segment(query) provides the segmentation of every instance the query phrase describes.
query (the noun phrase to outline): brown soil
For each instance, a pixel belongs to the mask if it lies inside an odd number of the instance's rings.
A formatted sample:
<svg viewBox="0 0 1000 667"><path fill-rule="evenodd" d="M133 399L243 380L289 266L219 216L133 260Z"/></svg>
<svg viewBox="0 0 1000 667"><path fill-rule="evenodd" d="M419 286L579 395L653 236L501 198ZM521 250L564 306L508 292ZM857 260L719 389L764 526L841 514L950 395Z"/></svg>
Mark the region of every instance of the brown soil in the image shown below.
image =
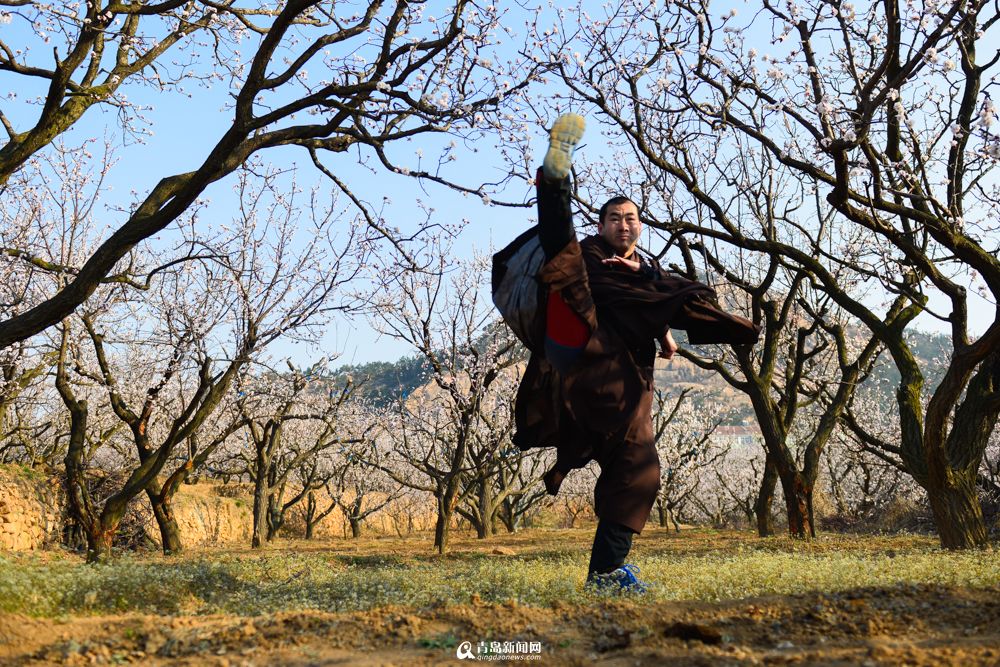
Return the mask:
<svg viewBox="0 0 1000 667"><path fill-rule="evenodd" d="M715 603L689 602L638 603L624 598L584 606L561 604L546 608L478 602L419 610L391 607L354 613L288 612L257 617L132 614L96 617L78 616L52 620L0 614L0 665L91 664L193 665L407 665L472 664L456 658L456 650L463 641L528 641L542 644L538 661L519 660L512 664L561 665L745 665L776 664L862 666L898 665L931 666L1000 665L1000 589L909 585L889 588L755 598ZM524 555L580 550L581 531L529 531L496 539L487 543L456 534L449 559L508 552ZM347 557L376 554L417 560L432 559L429 535L404 538L366 536L359 540L279 542L264 551L318 550ZM647 553L698 554L728 552L747 542L747 534L734 531L687 530L681 535L654 528L644 532L639 546ZM934 545L932 538L912 536L866 536L862 539L839 537L800 543L777 537L754 547L822 553L845 548L883 554ZM42 552L31 557L39 561L72 558L63 552ZM238 548L225 551L230 558L248 556L252 550ZM220 552L192 548L186 558Z"/></svg>
<svg viewBox="0 0 1000 667"><path fill-rule="evenodd" d="M647 607L619 599L585 607L536 608L514 605L478 604L442 607L415 614L412 610L392 608L346 614L299 612L252 618L224 616L191 617L113 616L51 621L15 616L0 616L0 665L68 664L73 665L136 663L146 665L417 665L458 664L456 648L461 641L501 640L541 642L542 654L535 664L690 665L798 664L803 665L1000 665L1000 591L908 586L900 588L761 598L721 603L665 603Z"/></svg>

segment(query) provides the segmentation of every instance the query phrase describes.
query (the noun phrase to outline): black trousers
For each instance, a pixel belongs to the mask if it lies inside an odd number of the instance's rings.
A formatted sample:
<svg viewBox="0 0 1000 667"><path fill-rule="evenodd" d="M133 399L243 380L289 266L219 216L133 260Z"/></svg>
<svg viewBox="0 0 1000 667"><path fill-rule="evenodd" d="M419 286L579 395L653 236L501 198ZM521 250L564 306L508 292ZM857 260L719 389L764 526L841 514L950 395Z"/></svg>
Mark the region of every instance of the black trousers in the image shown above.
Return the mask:
<svg viewBox="0 0 1000 667"><path fill-rule="evenodd" d="M588 570L588 579L592 579L596 574L605 574L614 570L623 565L631 547L634 532L625 526L609 520L600 520L595 533Z"/></svg>
<svg viewBox="0 0 1000 667"><path fill-rule="evenodd" d="M541 168L536 171L536 183L538 218L538 232L540 244L547 259L553 259L575 236L570 204L571 198L570 182L568 177L557 182L546 179Z"/></svg>

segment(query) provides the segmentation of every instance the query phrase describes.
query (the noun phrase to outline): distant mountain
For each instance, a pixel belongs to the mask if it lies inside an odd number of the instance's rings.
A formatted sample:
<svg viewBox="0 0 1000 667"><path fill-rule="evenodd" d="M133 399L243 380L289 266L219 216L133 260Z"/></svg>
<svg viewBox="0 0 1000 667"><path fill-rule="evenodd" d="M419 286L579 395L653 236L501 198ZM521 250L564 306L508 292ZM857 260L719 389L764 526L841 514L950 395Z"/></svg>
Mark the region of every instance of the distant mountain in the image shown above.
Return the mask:
<svg viewBox="0 0 1000 667"><path fill-rule="evenodd" d="M342 382L349 376L358 386L357 393L379 406L389 405L407 397L416 389L426 384L430 378L430 369L425 359L418 355L399 358L396 362L379 361L362 364L341 366L332 372L332 380Z"/></svg>

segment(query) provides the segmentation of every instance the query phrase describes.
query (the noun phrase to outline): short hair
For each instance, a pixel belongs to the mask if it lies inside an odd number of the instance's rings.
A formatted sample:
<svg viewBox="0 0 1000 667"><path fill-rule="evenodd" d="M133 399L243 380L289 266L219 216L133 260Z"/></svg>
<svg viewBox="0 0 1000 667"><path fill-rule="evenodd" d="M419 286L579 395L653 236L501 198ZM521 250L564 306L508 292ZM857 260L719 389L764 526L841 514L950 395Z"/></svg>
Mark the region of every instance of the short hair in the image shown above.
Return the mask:
<svg viewBox="0 0 1000 667"><path fill-rule="evenodd" d="M623 195L616 195L605 202L600 209L598 222L603 223L608 209L613 206L621 205L627 203L633 203L638 213L640 209L638 205L628 197Z"/></svg>

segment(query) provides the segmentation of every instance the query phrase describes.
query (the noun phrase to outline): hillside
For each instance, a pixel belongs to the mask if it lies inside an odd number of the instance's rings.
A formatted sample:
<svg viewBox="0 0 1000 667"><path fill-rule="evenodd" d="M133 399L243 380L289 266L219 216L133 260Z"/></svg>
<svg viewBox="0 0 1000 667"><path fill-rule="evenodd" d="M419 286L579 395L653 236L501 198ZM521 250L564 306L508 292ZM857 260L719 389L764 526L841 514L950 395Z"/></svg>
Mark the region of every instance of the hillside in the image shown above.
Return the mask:
<svg viewBox="0 0 1000 667"><path fill-rule="evenodd" d="M330 379L339 385L349 377L358 385L358 394L372 401L375 405L382 406L393 404L401 398L405 398L416 389L426 384L430 377L430 370L426 360L419 356L414 355L401 358L393 362L381 361L355 365L345 365L335 370Z"/></svg>

